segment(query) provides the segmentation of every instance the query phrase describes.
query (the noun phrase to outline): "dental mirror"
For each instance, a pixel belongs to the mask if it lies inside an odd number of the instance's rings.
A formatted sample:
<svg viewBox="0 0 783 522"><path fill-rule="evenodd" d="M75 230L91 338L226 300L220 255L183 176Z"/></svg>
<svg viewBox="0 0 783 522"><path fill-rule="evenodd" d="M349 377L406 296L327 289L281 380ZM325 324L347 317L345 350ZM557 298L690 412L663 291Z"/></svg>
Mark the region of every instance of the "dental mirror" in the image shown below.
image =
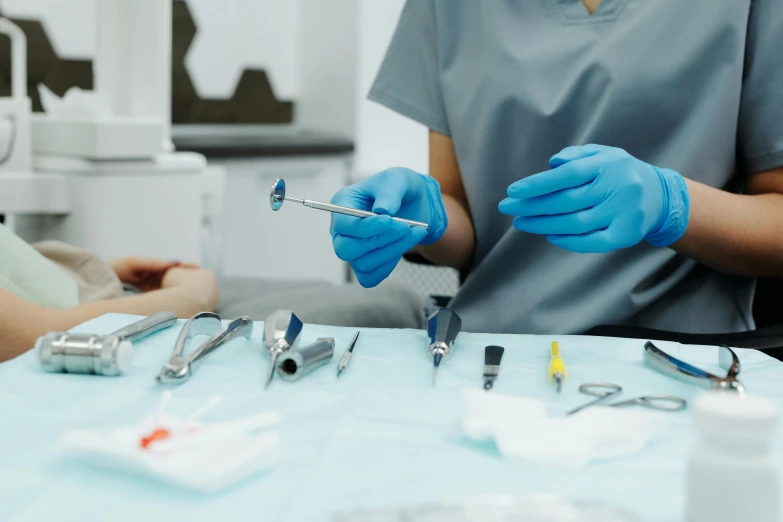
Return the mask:
<svg viewBox="0 0 783 522"><path fill-rule="evenodd" d="M272 186L269 199L271 209L275 211L279 210L285 201L292 201L314 209L352 216L361 218L381 215L368 211L305 199L299 199L286 196L285 181L282 179L276 179ZM428 224L421 222L390 216L393 220L408 224L410 226L419 226L428 229Z"/></svg>

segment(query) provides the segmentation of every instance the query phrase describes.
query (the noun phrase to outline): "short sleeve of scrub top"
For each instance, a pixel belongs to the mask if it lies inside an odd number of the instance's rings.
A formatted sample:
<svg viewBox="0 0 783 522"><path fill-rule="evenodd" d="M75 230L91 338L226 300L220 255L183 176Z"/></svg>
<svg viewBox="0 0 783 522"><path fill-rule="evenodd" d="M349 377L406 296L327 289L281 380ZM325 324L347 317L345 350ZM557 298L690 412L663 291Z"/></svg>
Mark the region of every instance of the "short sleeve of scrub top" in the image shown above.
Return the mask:
<svg viewBox="0 0 783 522"><path fill-rule="evenodd" d="M382 70L387 72L378 76L369 94L369 98L382 104L393 110L414 120L443 135L450 135L448 123L442 98L438 62L437 37L433 6L429 0L416 0L407 2L403 9L397 29L394 34L390 47L394 51L387 53L382 65ZM408 77L411 81L407 82L403 79Z"/></svg>
<svg viewBox="0 0 783 522"><path fill-rule="evenodd" d="M554 247L545 237L514 230L510 219L496 210L510 183L548 169L548 159L566 146L594 143L619 147L647 163L675 170L687 178L724 190L733 190L744 175L783 165L783 0L603 0L591 16L580 0L407 0L369 98L452 138L474 226L476 241L472 267L450 306L460 313L465 331L560 334L582 333L597 325L618 324L695 333L735 332L753 329L752 305L755 280L721 274L667 248L657 248L645 243L604 254L577 254Z"/></svg>
<svg viewBox="0 0 783 522"><path fill-rule="evenodd" d="M783 165L783 0L753 0L751 7L748 29L745 64L745 76L743 84L739 124L739 144L745 173L754 173L772 169Z"/></svg>

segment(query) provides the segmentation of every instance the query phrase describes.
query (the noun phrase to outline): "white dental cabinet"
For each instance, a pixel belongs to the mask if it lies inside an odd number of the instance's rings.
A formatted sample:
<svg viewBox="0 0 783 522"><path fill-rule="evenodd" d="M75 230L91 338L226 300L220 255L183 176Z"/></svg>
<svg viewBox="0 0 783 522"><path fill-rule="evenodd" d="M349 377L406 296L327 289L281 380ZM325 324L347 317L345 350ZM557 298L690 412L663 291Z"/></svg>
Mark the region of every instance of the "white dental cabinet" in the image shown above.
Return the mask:
<svg viewBox="0 0 783 522"><path fill-rule="evenodd" d="M215 241L220 247L219 270L226 276L238 276L282 280L314 280L342 283L347 279L347 267L333 252L329 230L330 214L288 202L276 213L269 206L269 193L274 181L279 178L286 179L288 194L295 197L329 201L336 191L350 183L353 142L319 134L297 133L264 133L261 138L251 128L217 132L206 126L174 127L173 140L178 149L198 152L206 157L210 166L224 171L222 211L216 225L219 234Z"/></svg>
<svg viewBox="0 0 783 522"><path fill-rule="evenodd" d="M343 283L348 279L347 266L334 255L329 232L330 214L290 203L274 213L269 206L269 190L276 178L285 178L291 196L329 201L335 192L350 182L353 143L321 136L273 136L266 139L253 135L243 138L232 132L183 134L174 129L174 140L179 152L148 161L102 162L75 158L38 156L34 160L34 173L15 192L11 175L0 180L8 197L0 198L0 213L6 213L8 225L29 242L53 238L86 248L106 259L129 255L196 261L222 275L285 280L313 280Z"/></svg>

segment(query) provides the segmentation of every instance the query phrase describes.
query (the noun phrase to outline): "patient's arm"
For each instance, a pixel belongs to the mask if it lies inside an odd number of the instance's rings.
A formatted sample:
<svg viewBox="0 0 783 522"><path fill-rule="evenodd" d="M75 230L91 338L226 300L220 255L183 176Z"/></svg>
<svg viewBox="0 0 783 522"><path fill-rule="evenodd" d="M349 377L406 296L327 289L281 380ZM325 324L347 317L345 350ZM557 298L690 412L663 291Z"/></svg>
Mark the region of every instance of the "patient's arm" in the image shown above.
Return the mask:
<svg viewBox="0 0 783 522"><path fill-rule="evenodd" d="M172 268L164 278L161 289L138 295L83 304L69 309L55 309L43 307L29 302L0 287L0 362L10 359L32 348L37 338L50 331L64 331L89 320L108 313L122 313L140 315L149 315L162 311L171 311L183 319L201 311L212 311L216 306L218 297L217 284L214 274L207 270L180 268Z"/></svg>

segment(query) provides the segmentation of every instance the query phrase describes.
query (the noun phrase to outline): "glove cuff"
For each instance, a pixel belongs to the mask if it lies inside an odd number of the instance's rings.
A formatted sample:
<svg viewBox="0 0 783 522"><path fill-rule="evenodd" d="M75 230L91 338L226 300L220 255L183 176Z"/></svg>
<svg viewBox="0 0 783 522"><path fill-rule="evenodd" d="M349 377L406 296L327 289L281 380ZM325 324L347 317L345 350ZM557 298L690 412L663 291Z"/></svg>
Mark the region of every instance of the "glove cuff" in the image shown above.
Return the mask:
<svg viewBox="0 0 783 522"><path fill-rule="evenodd" d="M646 236L647 242L653 246L660 247L669 246L681 238L688 226L690 202L687 186L683 177L675 171L670 169L661 169L653 167L659 175L664 192L663 198L664 204L664 217L660 227Z"/></svg>
<svg viewBox="0 0 783 522"><path fill-rule="evenodd" d="M419 244L428 245L434 243L440 239L444 234L448 225L448 219L442 197L439 183L431 176L421 174L427 187L429 199L430 211L430 219L428 225L428 233Z"/></svg>

